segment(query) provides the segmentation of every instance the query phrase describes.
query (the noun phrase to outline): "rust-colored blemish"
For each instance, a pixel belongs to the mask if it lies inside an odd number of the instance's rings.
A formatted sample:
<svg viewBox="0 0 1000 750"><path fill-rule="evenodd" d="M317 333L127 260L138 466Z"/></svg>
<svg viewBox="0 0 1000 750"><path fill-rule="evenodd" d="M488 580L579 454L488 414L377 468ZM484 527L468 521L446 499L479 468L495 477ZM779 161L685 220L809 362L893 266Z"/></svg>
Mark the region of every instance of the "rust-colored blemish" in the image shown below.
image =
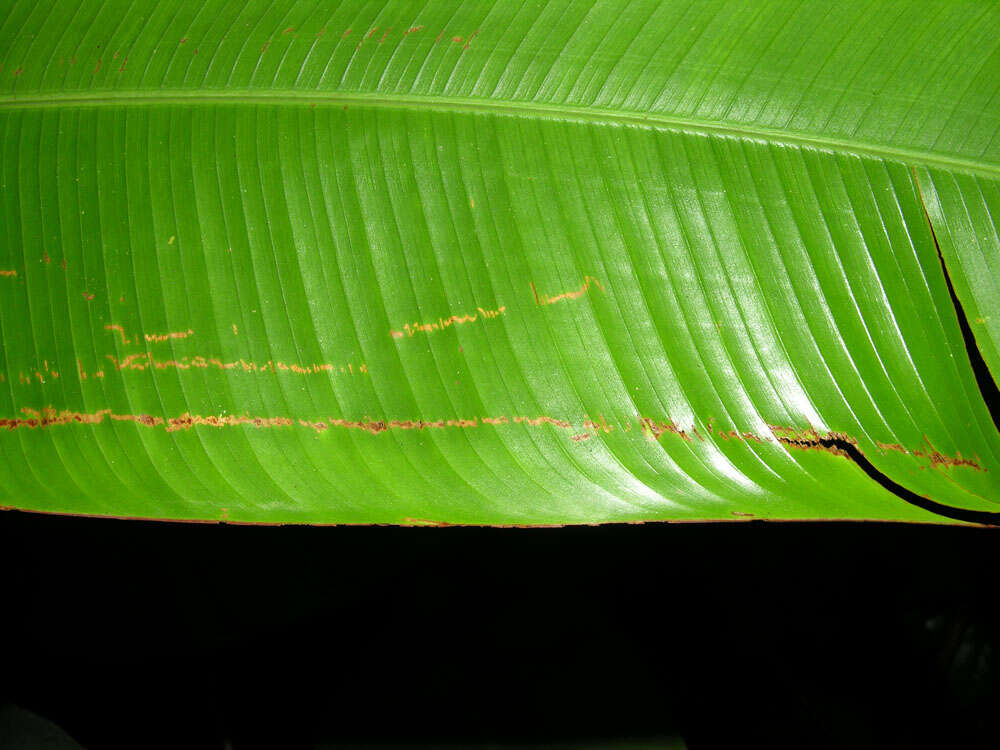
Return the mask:
<svg viewBox="0 0 1000 750"><path fill-rule="evenodd" d="M605 289L599 280L589 275L585 277L583 285L578 289L561 293L553 296L544 295L539 293L533 282L529 282L537 306L544 306L554 304L566 300L572 300L580 298L590 290L592 284L597 286L605 294Z"/></svg>
<svg viewBox="0 0 1000 750"><path fill-rule="evenodd" d="M500 308L488 310L477 306L477 313L473 314L453 315L447 318L439 317L437 321L428 323L413 322L404 324L403 328L408 336L412 337L418 333L431 333L447 329L452 326L475 322L480 319L489 320L497 318L505 314L507 306L501 306ZM395 329L390 329L390 335L394 338L403 338L403 332Z"/></svg>
<svg viewBox="0 0 1000 750"><path fill-rule="evenodd" d="M584 419L583 426L588 429L593 431L595 434L599 432L610 433L616 428L611 424L609 424L602 413L596 421L588 417Z"/></svg>
<svg viewBox="0 0 1000 750"><path fill-rule="evenodd" d="M335 426L350 429L359 429L374 434L378 434L387 430L388 426L384 420L379 420L375 421L367 419L353 421L340 418L330 418L328 421Z"/></svg>
<svg viewBox="0 0 1000 750"><path fill-rule="evenodd" d="M125 415L113 413L109 408L92 413L82 413L68 410L58 411L50 407L40 410L24 408L20 411L26 417L8 419L0 418L0 428L11 430L25 427L32 429L71 424L97 424L102 422L107 418L116 421L131 421L149 427L166 424L163 419L146 414L132 415Z"/></svg>
<svg viewBox="0 0 1000 750"><path fill-rule="evenodd" d="M406 517L402 519L403 525L435 527L449 527L454 525L447 522L437 521L432 520Z"/></svg>
<svg viewBox="0 0 1000 750"><path fill-rule="evenodd" d="M417 26L413 26L409 28L404 32L404 36L421 31L424 27L422 24Z"/></svg>
<svg viewBox="0 0 1000 750"><path fill-rule="evenodd" d="M46 358L42 363L41 367L36 367L27 371L18 371L18 382L23 385L31 385L34 383L46 384L46 377L50 377L54 379L59 379L59 372L49 366L49 362Z"/></svg>
<svg viewBox="0 0 1000 750"><path fill-rule="evenodd" d="M311 421L300 419L299 424L319 432L325 431L329 427L326 422L320 421Z"/></svg>
<svg viewBox="0 0 1000 750"><path fill-rule="evenodd" d="M173 332L162 334L144 334L144 338L146 342L155 343L161 343L173 339L181 339L193 336L194 333L192 329L188 329L187 331Z"/></svg>
<svg viewBox="0 0 1000 750"><path fill-rule="evenodd" d="M13 269L0 269L0 277L4 277L11 278L19 276L17 270Z"/></svg>
<svg viewBox="0 0 1000 750"><path fill-rule="evenodd" d="M213 369L261 373L287 372L304 375L335 372L338 367L329 363L319 363L304 364L269 360L266 364L242 359L228 363L217 357L207 357L200 355L168 360L158 360L152 352L141 352L128 355L120 359L110 354L104 355L114 366L116 371L170 370ZM351 362L339 368L339 371L352 374L368 374L367 364L361 363L356 369Z"/></svg>
<svg viewBox="0 0 1000 750"><path fill-rule="evenodd" d="M333 427L378 435L392 431L415 431L459 429L475 429L481 424L498 427L512 424L535 428L549 426L572 432L567 435L573 443L582 443L602 433L611 433L615 427L601 414L597 420L587 417L577 422L546 415L536 417L499 415L435 420L375 418L367 416L357 419L331 417L324 419L255 416L228 414L202 416L185 413L177 417L157 417L149 414L125 415L105 409L90 414L48 407L40 411L24 407L21 417L0 418L0 429L42 428L71 424L98 424L106 420L131 422L146 427L162 427L171 432L202 426L215 428L245 426L260 428L299 426L321 434ZM770 424L775 439L788 448L820 451L860 461L867 461L859 451L857 439L842 432L830 431L821 433L811 427L803 428ZM682 429L671 420L638 416L622 420L623 432L630 432L633 421L648 439L658 441L665 435L672 435L690 443L694 428ZM985 472L978 461L961 455L947 456L939 451L925 438L925 448L909 451L910 455L928 460L931 464L919 468L966 468ZM761 442L771 439L749 431L720 431L730 439ZM42 371L36 369L32 375L18 374L22 383L33 377L44 382ZM45 360L43 367L46 375L58 377ZM82 364L78 361L81 380L86 379ZM99 371L94 376L103 378L103 372Z"/></svg>
<svg viewBox="0 0 1000 750"><path fill-rule="evenodd" d="M572 424L568 421L546 416L541 416L534 418L530 418L522 416L515 416L513 419L514 422L519 424L523 423L532 426L538 426L544 424L549 424L564 429L568 429L572 428Z"/></svg>
<svg viewBox="0 0 1000 750"><path fill-rule="evenodd" d="M129 339L128 339L122 326L118 324L109 324L104 326L105 330L115 331L119 333L121 337L123 345L127 345L131 343Z"/></svg>
<svg viewBox="0 0 1000 750"><path fill-rule="evenodd" d="M294 426L294 420L282 417L252 417L245 415L219 415L201 416L185 413L179 417L168 419L166 430L168 432L188 430L196 426L208 426L217 428L247 425L255 427L259 429L266 428Z"/></svg>
<svg viewBox="0 0 1000 750"><path fill-rule="evenodd" d="M829 443L840 442L853 446L857 446L857 439L845 433L834 431L829 431L821 434L811 426L804 429L787 426L768 424L777 441L787 446L809 450L821 450L843 455L843 451Z"/></svg>
<svg viewBox="0 0 1000 750"><path fill-rule="evenodd" d="M882 450L886 450L898 452L905 453L907 452L900 443L884 443L880 441L876 441L877 446Z"/></svg>
<svg viewBox="0 0 1000 750"><path fill-rule="evenodd" d="M686 441L691 441L691 438L687 431L678 427L672 420L662 421L658 421L648 417L641 417L639 420L639 425L644 435L651 440L658 440L660 436L665 433L669 433L674 434Z"/></svg>
<svg viewBox="0 0 1000 750"><path fill-rule="evenodd" d="M843 450L835 445L825 443L822 438L810 439L812 438L795 438L783 436L778 436L777 440L784 445L790 447L803 450L813 450L831 453L839 456L848 457L848 454ZM837 439L834 433L830 433L828 437L831 441Z"/></svg>
<svg viewBox="0 0 1000 750"><path fill-rule="evenodd" d="M926 446L926 450L922 449L916 449L911 451L912 455L929 459L931 468L946 467L946 468L959 467L965 467L972 468L978 471L983 470L978 461L964 457L959 452L953 457L943 454L933 446L927 436L923 436L923 440Z"/></svg>
<svg viewBox="0 0 1000 750"><path fill-rule="evenodd" d="M95 297L95 295L91 293L85 291L81 293L85 300L90 301L92 301Z"/></svg>
<svg viewBox="0 0 1000 750"><path fill-rule="evenodd" d="M185 331L171 332L159 334L158 333L150 334L144 334L142 338L148 343L162 343L171 340L187 338L194 335L192 328ZM127 336L123 327L119 324L106 324L103 329L116 332L120 335L123 345L137 344L141 342L140 336L136 335L132 340Z"/></svg>

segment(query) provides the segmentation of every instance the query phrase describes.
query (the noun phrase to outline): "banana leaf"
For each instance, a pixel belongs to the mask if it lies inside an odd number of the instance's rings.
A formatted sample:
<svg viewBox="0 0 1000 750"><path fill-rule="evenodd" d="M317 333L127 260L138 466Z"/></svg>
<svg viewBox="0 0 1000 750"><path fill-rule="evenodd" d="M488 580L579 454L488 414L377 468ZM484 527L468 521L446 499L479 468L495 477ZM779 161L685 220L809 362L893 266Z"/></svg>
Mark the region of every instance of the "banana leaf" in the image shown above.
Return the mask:
<svg viewBox="0 0 1000 750"><path fill-rule="evenodd" d="M237 523L554 525L604 522L840 519L990 524L1000 517L1000 437L993 414L1000 349L1000 5L988 2L651 0L442 2L293 0L2 0L0 12L0 506L32 511Z"/></svg>

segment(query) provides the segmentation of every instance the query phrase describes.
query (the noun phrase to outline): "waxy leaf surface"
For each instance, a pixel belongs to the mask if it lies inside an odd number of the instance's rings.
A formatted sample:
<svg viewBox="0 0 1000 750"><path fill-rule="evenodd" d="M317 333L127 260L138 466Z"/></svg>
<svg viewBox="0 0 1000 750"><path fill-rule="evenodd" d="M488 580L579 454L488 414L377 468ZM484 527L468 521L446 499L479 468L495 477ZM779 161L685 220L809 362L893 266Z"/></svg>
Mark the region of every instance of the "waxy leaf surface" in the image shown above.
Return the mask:
<svg viewBox="0 0 1000 750"><path fill-rule="evenodd" d="M853 1L421 2L6 0L0 12L0 505L22 509L134 517L269 523L556 524L654 520L855 519L989 523L1000 510L1000 439L960 327L963 311L987 368L1000 367L1000 7L993 3Z"/></svg>

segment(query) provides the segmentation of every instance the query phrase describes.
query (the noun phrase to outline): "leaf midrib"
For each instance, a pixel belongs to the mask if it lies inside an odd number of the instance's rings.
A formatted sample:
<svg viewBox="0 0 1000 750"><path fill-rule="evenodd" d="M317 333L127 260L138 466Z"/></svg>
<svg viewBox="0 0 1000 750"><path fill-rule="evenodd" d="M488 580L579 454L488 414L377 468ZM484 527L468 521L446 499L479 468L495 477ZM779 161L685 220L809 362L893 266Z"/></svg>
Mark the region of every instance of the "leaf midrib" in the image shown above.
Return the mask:
<svg viewBox="0 0 1000 750"><path fill-rule="evenodd" d="M93 92L66 92L19 95L12 94L0 95L0 109L46 109L66 107L107 107L176 104L244 104L342 106L495 114L509 116L639 127L676 132L709 134L802 147L808 147L830 152L869 156L1000 179L1000 164L992 164L919 149L903 148L852 140L689 117L578 106L509 100L495 101L471 98L353 92L318 93L287 90L242 90L210 91L191 89L147 91L124 90Z"/></svg>

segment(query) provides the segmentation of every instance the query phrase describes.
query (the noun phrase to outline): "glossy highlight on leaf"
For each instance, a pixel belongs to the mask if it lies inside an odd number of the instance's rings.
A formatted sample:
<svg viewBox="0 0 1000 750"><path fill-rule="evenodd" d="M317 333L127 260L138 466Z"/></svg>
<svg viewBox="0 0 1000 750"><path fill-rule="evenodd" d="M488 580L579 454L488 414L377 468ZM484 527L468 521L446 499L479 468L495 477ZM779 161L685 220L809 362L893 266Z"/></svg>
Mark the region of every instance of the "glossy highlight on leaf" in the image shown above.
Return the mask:
<svg viewBox="0 0 1000 750"><path fill-rule="evenodd" d="M990 4L778 1L512 3L130 1L66 3L7 0L0 16L0 506L51 512L228 522L542 525L656 520L841 519L995 523L1000 512L1000 439L982 389L983 369L1000 372L1000 106L1000 12ZM959 321L963 313L984 366L975 371Z"/></svg>

